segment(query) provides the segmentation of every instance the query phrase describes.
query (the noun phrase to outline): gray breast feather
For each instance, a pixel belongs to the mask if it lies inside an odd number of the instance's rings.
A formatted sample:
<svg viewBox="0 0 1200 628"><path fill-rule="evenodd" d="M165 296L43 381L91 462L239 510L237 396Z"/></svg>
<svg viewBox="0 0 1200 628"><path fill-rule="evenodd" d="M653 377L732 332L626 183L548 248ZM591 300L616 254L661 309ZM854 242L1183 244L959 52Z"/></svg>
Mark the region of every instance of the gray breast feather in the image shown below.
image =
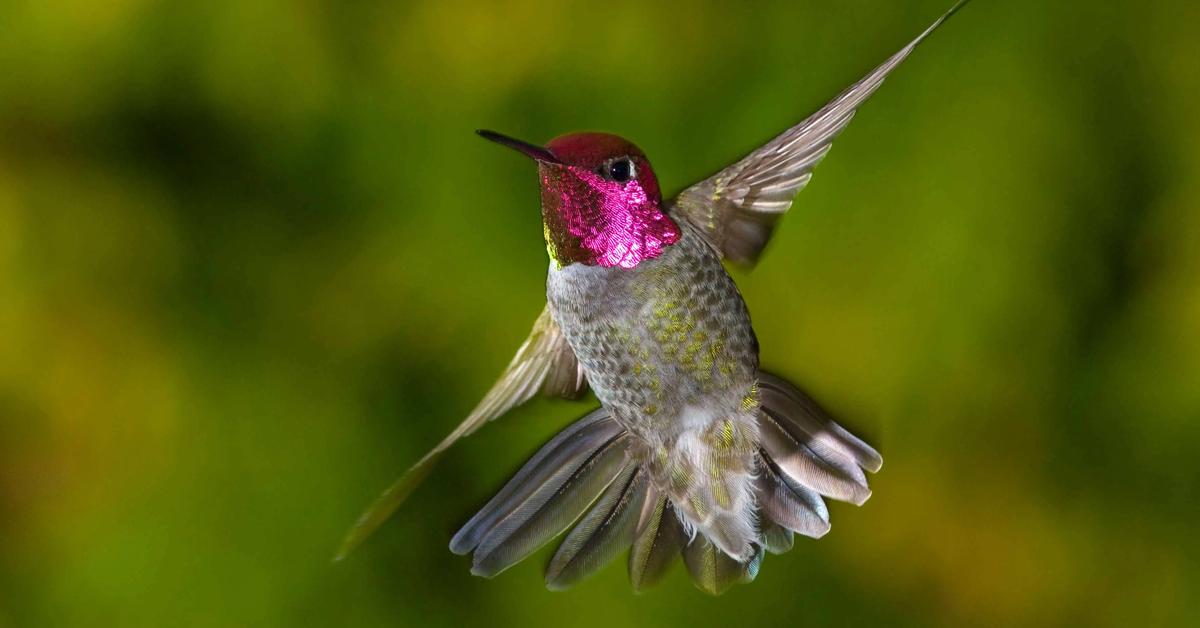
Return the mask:
<svg viewBox="0 0 1200 628"><path fill-rule="evenodd" d="M752 384L758 362L757 344L741 294L715 254L689 225L683 227L684 238L660 255L631 269L578 265L550 269L548 280L548 299L555 320L574 351L599 399L625 424L643 429L674 418L687 406L736 407Z"/></svg>

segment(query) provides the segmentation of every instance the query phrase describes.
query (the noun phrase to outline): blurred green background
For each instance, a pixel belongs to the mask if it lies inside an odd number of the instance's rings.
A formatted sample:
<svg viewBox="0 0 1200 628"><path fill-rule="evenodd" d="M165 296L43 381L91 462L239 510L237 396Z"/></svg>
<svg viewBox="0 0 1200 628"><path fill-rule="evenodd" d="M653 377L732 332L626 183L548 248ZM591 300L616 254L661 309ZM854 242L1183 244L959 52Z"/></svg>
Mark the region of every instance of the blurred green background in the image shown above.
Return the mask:
<svg viewBox="0 0 1200 628"><path fill-rule="evenodd" d="M833 532L766 561L758 581L713 600L694 590L680 567L652 594L632 596L621 563L565 594L543 589L543 553L491 581L470 577L468 560L448 553L448 537L543 440L595 404L537 401L463 442L388 526L343 564L329 564L340 535L375 495L464 416L503 368L543 305L545 262L533 166L470 132L486 126L539 142L570 130L603 129L631 137L653 158L665 190L678 191L802 118L920 32L951 0L745 3L230 2L8 0L0 5L0 626L195 625L648 625L1196 625L1200 620L1200 471L1200 4L1191 0L1063 2L977 0L921 48L860 112L784 222L757 271L735 273L755 318L766 366L801 382L881 450L887 461L864 508L833 504Z"/></svg>

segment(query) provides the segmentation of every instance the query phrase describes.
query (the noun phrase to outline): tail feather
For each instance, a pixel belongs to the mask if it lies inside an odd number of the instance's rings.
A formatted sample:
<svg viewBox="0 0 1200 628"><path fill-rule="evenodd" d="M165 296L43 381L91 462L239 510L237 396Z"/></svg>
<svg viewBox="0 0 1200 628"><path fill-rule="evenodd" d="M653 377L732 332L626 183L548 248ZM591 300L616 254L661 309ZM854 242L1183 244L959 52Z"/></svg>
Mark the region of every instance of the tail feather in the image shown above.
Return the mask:
<svg viewBox="0 0 1200 628"><path fill-rule="evenodd" d="M883 461L874 449L839 426L805 394L780 378L761 373L758 404L732 419L714 421L705 428L683 434L669 445L653 451L632 437L602 408L577 421L543 446L480 512L455 535L450 548L459 554L474 551L472 573L489 577L500 573L570 528L545 570L546 584L550 589L563 589L576 584L629 547L628 572L635 592L644 590L662 579L677 555L681 555L692 581L703 591L717 596L736 583L754 580L766 551L778 554L792 549L795 534L817 538L829 531L829 512L821 496L862 504L870 495L864 471L877 470Z"/></svg>
<svg viewBox="0 0 1200 628"><path fill-rule="evenodd" d="M470 553L502 521L523 505L533 500L533 507L542 506L550 495L542 489L559 487L568 473L577 469L601 446L623 433L623 429L611 417L607 411L600 409L587 415L569 426L544 445L488 503L457 532L450 544L450 550L457 554Z"/></svg>
<svg viewBox="0 0 1200 628"><path fill-rule="evenodd" d="M791 550L794 545L794 536L793 531L778 524L768 517L762 517L760 520L760 533L765 551L776 555L785 553Z"/></svg>
<svg viewBox="0 0 1200 628"><path fill-rule="evenodd" d="M631 584L635 592L642 592L658 583L666 573L680 551L687 543L687 536L669 500L655 489L651 487L647 494L637 532L628 560L628 571Z"/></svg>
<svg viewBox="0 0 1200 628"><path fill-rule="evenodd" d="M744 561L740 561L731 557L702 535L698 535L683 549L683 558L688 571L695 585L703 591L711 595L720 595L734 585L740 582L744 583L753 581L757 575L763 556L762 547L756 546L750 558Z"/></svg>
<svg viewBox="0 0 1200 628"><path fill-rule="evenodd" d="M683 433L657 455L648 456L653 476L666 492L689 535L693 537L698 533L705 536L722 551L740 561L750 560L755 551L753 546L758 536L755 518L753 481L756 465L757 428L752 413L714 421L696 431Z"/></svg>
<svg viewBox="0 0 1200 628"><path fill-rule="evenodd" d="M763 448L785 477L800 485L807 487L825 496L859 505L865 502L871 495L864 473L853 460L830 448L821 446L785 428L783 422L776 419L774 413L764 406L760 422Z"/></svg>
<svg viewBox="0 0 1200 628"><path fill-rule="evenodd" d="M563 590L595 572L631 544L649 481L647 474L632 465L627 465L615 481L611 483L592 508L564 539L548 566L545 575L547 586L553 590Z"/></svg>
<svg viewBox="0 0 1200 628"><path fill-rule="evenodd" d="M514 495L527 495L482 533L474 552L472 574L492 577L523 559L566 529L582 515L612 483L630 470L626 450L628 435L621 429L617 434L593 446L585 455L573 458L570 465L553 471L545 477L535 472L526 475L520 472L510 484ZM555 459L559 449L569 449L578 444L579 435L574 438L553 441L545 447L552 449L542 461Z"/></svg>
<svg viewBox="0 0 1200 628"><path fill-rule="evenodd" d="M770 552L780 553L791 548L792 532L819 539L830 529L829 512L821 496L828 497L861 505L871 496L864 471L875 472L882 466L882 459L876 450L840 426L810 397L791 384L776 376L759 372L760 470L756 485L763 543Z"/></svg>
<svg viewBox="0 0 1200 628"><path fill-rule="evenodd" d="M830 528L828 509L817 492L788 480L781 474L774 463L765 452L760 452L763 462L758 479L758 494L759 506L764 517L787 530L796 532L812 538L821 538Z"/></svg>
<svg viewBox="0 0 1200 628"><path fill-rule="evenodd" d="M768 408L790 428L799 432L811 443L822 448L832 449L853 460L863 469L873 473L878 472L882 465L882 457L875 449L837 424L829 414L812 398L782 378L760 371L759 378L759 390L761 406Z"/></svg>

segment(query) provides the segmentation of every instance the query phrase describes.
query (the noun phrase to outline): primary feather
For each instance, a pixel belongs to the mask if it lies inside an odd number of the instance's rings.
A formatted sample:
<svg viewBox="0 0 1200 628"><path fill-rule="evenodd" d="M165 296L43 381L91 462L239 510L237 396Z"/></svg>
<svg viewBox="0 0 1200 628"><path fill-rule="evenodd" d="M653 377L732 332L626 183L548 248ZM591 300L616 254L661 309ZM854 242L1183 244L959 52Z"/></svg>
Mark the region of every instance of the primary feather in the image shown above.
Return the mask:
<svg viewBox="0 0 1200 628"><path fill-rule="evenodd" d="M464 421L382 493L360 516L343 540L334 560L340 560L352 551L390 517L425 478L441 457L453 444L514 407L527 401L540 391L551 396L577 398L587 387L585 375L564 337L554 322L547 306L537 319L529 336L521 346L501 377Z"/></svg>
<svg viewBox="0 0 1200 628"><path fill-rule="evenodd" d="M923 41L947 19L969 1L961 0L912 41L816 112L740 160L681 192L675 201L677 212L701 230L707 240L726 258L737 263L751 266L756 263L778 220L790 207L795 197L811 179L813 170L829 151L835 138L845 129L861 104L878 89L888 75Z"/></svg>

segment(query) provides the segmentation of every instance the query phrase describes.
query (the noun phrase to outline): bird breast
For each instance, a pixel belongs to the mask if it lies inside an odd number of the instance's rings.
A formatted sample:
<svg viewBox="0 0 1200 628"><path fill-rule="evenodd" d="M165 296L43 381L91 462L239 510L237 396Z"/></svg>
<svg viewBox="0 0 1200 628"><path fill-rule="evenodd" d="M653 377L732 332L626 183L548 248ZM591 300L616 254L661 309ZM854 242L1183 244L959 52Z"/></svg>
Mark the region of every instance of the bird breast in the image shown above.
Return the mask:
<svg viewBox="0 0 1200 628"><path fill-rule="evenodd" d="M713 251L689 228L685 227L682 239L659 256L629 269L574 264L561 268L551 265L547 289L553 317L577 356L597 397L629 431L643 439L660 443L724 417L746 412L746 404L753 404L752 391L758 363L757 343L743 298Z"/></svg>

